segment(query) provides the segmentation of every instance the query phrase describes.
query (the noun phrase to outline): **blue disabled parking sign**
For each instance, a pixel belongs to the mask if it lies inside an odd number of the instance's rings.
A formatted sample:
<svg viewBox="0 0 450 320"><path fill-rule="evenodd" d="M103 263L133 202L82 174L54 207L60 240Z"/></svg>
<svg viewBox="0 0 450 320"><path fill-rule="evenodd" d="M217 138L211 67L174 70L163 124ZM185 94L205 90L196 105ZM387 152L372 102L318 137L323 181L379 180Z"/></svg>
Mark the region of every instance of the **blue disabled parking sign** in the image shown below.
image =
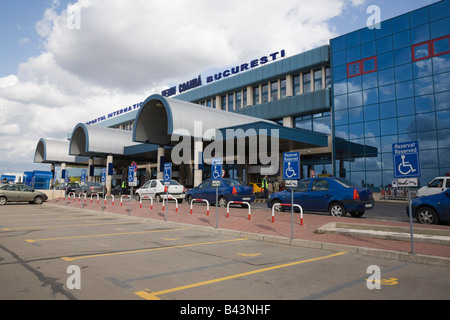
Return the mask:
<svg viewBox="0 0 450 320"><path fill-rule="evenodd" d="M418 141L412 141L408 142L397 143L393 144L393 156L394 174L395 178L399 178L420 177L421 175L420 163L419 154L419 146Z"/></svg>
<svg viewBox="0 0 450 320"><path fill-rule="evenodd" d="M283 153L283 179L286 180L299 180L300 178L300 153L298 152L286 152L288 153Z"/></svg>
<svg viewBox="0 0 450 320"><path fill-rule="evenodd" d="M170 183L172 172L172 163L165 163L164 166L164 174L163 178L164 182Z"/></svg>

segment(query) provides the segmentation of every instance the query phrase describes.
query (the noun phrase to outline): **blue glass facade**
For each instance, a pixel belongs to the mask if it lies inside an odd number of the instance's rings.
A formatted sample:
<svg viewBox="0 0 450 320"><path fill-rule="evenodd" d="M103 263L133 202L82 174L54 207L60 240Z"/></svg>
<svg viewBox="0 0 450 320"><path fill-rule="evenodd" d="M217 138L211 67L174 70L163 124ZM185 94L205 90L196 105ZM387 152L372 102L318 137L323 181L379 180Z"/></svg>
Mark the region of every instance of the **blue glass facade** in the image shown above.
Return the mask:
<svg viewBox="0 0 450 320"><path fill-rule="evenodd" d="M422 172L421 185L425 184L435 177L450 172L450 1L445 0L383 22L380 29L364 28L331 40L330 45L331 66L333 83L332 90L333 133L335 141L344 139L350 142L345 148L335 149L335 166L337 175L345 176L356 182L363 182L366 186L380 187L390 184L394 179L392 152L392 143L419 140ZM352 142L367 147L352 149Z"/></svg>

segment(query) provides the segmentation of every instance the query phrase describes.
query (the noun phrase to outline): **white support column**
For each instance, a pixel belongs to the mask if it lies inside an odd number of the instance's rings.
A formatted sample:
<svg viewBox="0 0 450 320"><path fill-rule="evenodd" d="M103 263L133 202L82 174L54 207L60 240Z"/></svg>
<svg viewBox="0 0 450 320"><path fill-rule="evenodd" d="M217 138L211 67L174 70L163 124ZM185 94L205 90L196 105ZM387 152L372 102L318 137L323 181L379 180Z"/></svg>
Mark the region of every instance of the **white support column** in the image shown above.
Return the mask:
<svg viewBox="0 0 450 320"><path fill-rule="evenodd" d="M160 170L161 166L161 157L164 157L165 155L165 149L163 147L159 147L157 153L157 179L163 179L164 172L163 172Z"/></svg>
<svg viewBox="0 0 450 320"><path fill-rule="evenodd" d="M87 182L94 182L94 175L91 176L91 170L94 172L94 171L95 170L90 168L94 167L94 159L92 158L90 158L88 164L88 177Z"/></svg>
<svg viewBox="0 0 450 320"><path fill-rule="evenodd" d="M108 155L107 157L107 161L106 168L107 169L106 176L106 189L107 194L109 194L111 193L112 185L112 172L110 176L109 168L110 164L113 164L113 157L112 155Z"/></svg>
<svg viewBox="0 0 450 320"><path fill-rule="evenodd" d="M202 175L203 171L199 168L199 161L203 160L199 158L199 153L204 151L203 150L203 141L200 139L196 139L194 142L194 186L198 186L202 181Z"/></svg>

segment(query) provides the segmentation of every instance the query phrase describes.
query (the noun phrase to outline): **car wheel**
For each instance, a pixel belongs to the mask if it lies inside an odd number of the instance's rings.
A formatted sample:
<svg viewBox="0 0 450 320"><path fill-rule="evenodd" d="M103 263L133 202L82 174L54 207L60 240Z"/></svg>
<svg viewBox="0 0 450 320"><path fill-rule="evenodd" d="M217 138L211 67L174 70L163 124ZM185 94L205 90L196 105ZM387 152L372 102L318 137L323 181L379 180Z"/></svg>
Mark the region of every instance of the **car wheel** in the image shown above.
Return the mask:
<svg viewBox="0 0 450 320"><path fill-rule="evenodd" d="M365 212L366 211L362 211L358 212L350 212L350 214L352 217L359 218L363 216Z"/></svg>
<svg viewBox="0 0 450 320"><path fill-rule="evenodd" d="M190 205L193 199L192 195L188 195L186 198L187 203Z"/></svg>
<svg viewBox="0 0 450 320"><path fill-rule="evenodd" d="M421 207L423 208L419 208L416 212L416 219L419 223L426 224L437 224L439 221L438 216L435 210L429 207Z"/></svg>
<svg viewBox="0 0 450 320"><path fill-rule="evenodd" d="M136 193L135 195L135 199L136 201L140 201L140 197L139 193Z"/></svg>
<svg viewBox="0 0 450 320"><path fill-rule="evenodd" d="M218 205L223 208L226 207L227 207L227 201L222 195L218 200Z"/></svg>
<svg viewBox="0 0 450 320"><path fill-rule="evenodd" d="M276 206L274 210L274 211L279 212L284 212L285 210L286 209L282 206ZM279 200L273 200L271 204L271 205L273 209L274 205L279 204L282 202Z"/></svg>
<svg viewBox="0 0 450 320"><path fill-rule="evenodd" d="M43 202L43 198L40 196L36 196L33 201L34 204L42 204Z"/></svg>
<svg viewBox="0 0 450 320"><path fill-rule="evenodd" d="M155 201L158 202L162 202L162 199L160 195L158 194L156 194L155 197Z"/></svg>
<svg viewBox="0 0 450 320"><path fill-rule="evenodd" d="M7 201L7 198L3 196L1 197L0 198L0 205L5 205Z"/></svg>
<svg viewBox="0 0 450 320"><path fill-rule="evenodd" d="M335 202L330 205L329 210L330 215L334 216L335 217L343 217L346 215L346 211L344 206L339 203Z"/></svg>

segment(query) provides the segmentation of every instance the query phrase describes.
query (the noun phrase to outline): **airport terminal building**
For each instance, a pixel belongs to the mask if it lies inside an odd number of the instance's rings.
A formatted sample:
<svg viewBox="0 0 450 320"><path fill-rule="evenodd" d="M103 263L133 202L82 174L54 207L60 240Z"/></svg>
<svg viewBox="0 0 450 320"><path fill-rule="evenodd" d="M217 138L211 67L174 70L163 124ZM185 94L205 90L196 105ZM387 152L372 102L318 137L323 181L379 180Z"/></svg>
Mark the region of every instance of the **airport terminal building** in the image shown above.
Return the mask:
<svg viewBox="0 0 450 320"><path fill-rule="evenodd" d="M259 182L263 174L273 179L282 180L282 152L301 151L301 177L329 175L346 178L375 189L391 184L394 179L392 143L418 141L420 150L421 174L419 181L422 185L436 177L450 172L450 0L445 0L382 22L379 28L364 28L330 40L329 44L308 51L293 55L280 48L279 52L271 52L205 77L197 77L152 96L141 102L86 123L79 123L65 142L41 138L36 148L35 162L61 166L64 174L67 167L86 167L89 181L99 180L95 168L105 168L107 188L127 177L128 166L134 162L138 164L138 176L141 183L155 177L161 178L163 163L174 162L173 176L187 187L197 185L210 174L209 164L211 157L222 156L224 160L225 175L239 178L247 182Z"/></svg>

